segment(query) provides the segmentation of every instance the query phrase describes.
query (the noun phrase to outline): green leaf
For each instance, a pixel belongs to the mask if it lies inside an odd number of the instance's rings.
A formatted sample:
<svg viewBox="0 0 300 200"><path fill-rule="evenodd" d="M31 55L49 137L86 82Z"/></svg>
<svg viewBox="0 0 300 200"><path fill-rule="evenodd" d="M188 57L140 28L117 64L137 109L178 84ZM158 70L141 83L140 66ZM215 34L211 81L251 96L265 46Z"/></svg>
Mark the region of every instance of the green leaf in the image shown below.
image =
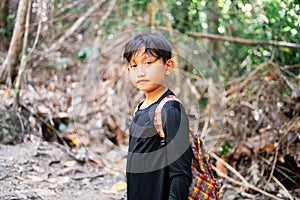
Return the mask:
<svg viewBox="0 0 300 200"><path fill-rule="evenodd" d="M288 26L283 28L283 32L289 32L292 28Z"/></svg>
<svg viewBox="0 0 300 200"><path fill-rule="evenodd" d="M82 60L86 59L87 55L86 49L81 49L77 54L77 59Z"/></svg>
<svg viewBox="0 0 300 200"><path fill-rule="evenodd" d="M207 106L208 102L208 98L207 97L203 97L199 99L198 102L198 106L201 108L205 108Z"/></svg>
<svg viewBox="0 0 300 200"><path fill-rule="evenodd" d="M221 157L229 152L229 151L232 147L230 141L226 140L222 146L222 150L219 155L219 157Z"/></svg>
<svg viewBox="0 0 300 200"><path fill-rule="evenodd" d="M0 28L0 34L6 33L6 29L4 28Z"/></svg>
<svg viewBox="0 0 300 200"><path fill-rule="evenodd" d="M86 59L91 53L91 48L87 47L83 47L85 48L80 49L78 53L77 52L77 56L76 56L78 60L82 61Z"/></svg>
<svg viewBox="0 0 300 200"><path fill-rule="evenodd" d="M285 88L285 89L282 94L284 96L290 96L292 92L293 91L289 88Z"/></svg>

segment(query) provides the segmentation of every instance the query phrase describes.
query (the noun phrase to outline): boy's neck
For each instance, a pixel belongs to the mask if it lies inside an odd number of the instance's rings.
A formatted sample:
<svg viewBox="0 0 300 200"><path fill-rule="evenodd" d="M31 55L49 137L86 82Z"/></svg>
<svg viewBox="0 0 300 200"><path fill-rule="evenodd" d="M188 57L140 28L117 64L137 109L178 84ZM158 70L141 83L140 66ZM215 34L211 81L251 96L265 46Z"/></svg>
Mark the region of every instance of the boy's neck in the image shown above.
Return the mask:
<svg viewBox="0 0 300 200"><path fill-rule="evenodd" d="M149 106L153 103L157 101L168 89L167 87L163 86L161 87L160 87L153 91L146 93L145 92L145 97L146 97L144 102L142 103L141 108L145 108Z"/></svg>

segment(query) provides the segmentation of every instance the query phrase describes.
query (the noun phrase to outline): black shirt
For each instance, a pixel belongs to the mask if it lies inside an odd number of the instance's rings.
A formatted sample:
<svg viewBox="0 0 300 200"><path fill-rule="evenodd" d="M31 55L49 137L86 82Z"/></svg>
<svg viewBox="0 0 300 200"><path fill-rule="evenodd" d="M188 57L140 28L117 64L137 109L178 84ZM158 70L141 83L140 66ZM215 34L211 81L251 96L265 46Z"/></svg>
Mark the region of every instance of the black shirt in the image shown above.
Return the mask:
<svg viewBox="0 0 300 200"><path fill-rule="evenodd" d="M188 190L191 183L191 168L192 152L189 145L189 129L188 120L183 106L178 101L169 101L164 105L161 113L164 133L165 133L166 145L161 145L161 139L154 126L154 115L155 109L161 100L168 95L174 95L169 89L158 101L143 109L138 109L135 114L129 130L130 134L128 155L127 164L127 196L128 200L187 200L188 196Z"/></svg>

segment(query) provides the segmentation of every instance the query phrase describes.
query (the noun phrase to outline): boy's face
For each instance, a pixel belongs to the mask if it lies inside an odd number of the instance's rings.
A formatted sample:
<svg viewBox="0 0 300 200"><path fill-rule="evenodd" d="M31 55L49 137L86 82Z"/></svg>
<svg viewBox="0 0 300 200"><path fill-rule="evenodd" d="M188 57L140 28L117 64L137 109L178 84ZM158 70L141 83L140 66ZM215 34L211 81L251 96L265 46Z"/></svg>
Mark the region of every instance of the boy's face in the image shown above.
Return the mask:
<svg viewBox="0 0 300 200"><path fill-rule="evenodd" d="M149 92L153 92L154 91L160 87L165 87L164 84L165 84L166 76L169 75L174 67L174 61L171 59L169 60L164 64L162 59L158 59L149 53L145 53L145 49L143 48L139 50L132 56L132 57L129 63L128 72L130 73L130 77L132 82L138 89L147 93Z"/></svg>

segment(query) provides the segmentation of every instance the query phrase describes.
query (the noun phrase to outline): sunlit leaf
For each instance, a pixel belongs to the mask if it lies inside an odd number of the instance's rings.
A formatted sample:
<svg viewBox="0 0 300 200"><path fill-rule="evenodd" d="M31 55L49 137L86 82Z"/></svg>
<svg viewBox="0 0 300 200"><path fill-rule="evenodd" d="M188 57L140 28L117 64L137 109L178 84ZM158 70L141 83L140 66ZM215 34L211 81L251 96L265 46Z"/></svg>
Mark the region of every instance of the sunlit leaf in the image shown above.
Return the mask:
<svg viewBox="0 0 300 200"><path fill-rule="evenodd" d="M113 185L112 189L117 191L121 190L125 190L127 187L127 183L122 181L120 182L118 182Z"/></svg>
<svg viewBox="0 0 300 200"><path fill-rule="evenodd" d="M40 177L36 176L28 175L27 177L32 180L38 182L44 181L44 179Z"/></svg>
<svg viewBox="0 0 300 200"><path fill-rule="evenodd" d="M77 162L73 160L69 161L68 161L64 163L64 166L67 167L71 167L75 166Z"/></svg>

